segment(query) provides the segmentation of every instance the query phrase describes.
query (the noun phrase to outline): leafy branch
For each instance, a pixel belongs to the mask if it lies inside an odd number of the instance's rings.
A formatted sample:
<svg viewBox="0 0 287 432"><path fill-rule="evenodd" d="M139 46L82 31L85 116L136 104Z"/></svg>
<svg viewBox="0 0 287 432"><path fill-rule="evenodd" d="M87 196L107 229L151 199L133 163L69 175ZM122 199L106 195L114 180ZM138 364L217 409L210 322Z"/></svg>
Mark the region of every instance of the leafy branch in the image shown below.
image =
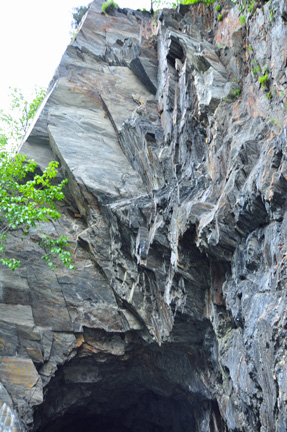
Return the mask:
<svg viewBox="0 0 287 432"><path fill-rule="evenodd" d="M63 200L64 196L63 189L68 180L64 179L59 185L52 185L51 180L55 178L57 173L58 162L51 162L41 175L35 174L36 162L28 160L26 156L18 154L13 156L3 149L0 154L0 253L1 255L0 262L5 265L14 270L20 265L20 261L13 258L7 258L5 254L5 242L10 231L19 229L23 229L23 234L27 236L31 227L35 227L43 222L59 219L61 215L57 209L54 202ZM69 247L67 239L62 236L57 240L47 237L42 243L44 247L50 249L49 256L52 254L58 256L67 267L72 268L72 257L70 252L64 251L64 247ZM32 180L25 181L27 174L33 174ZM53 268L57 267L53 264Z"/></svg>
<svg viewBox="0 0 287 432"><path fill-rule="evenodd" d="M34 92L34 96L31 102L27 100L20 89L14 88L11 92L10 96L11 100L10 108L7 114L2 111L4 110L0 110L0 145L9 146L11 150L15 151L29 127L34 116L45 95L45 90L41 89L36 89Z"/></svg>
<svg viewBox="0 0 287 432"><path fill-rule="evenodd" d="M12 231L22 229L24 236L28 236L30 228L34 228L45 222L58 220L61 215L54 202L64 200L63 189L67 183L67 179L56 185L53 181L57 175L58 161L50 162L46 169L40 174L35 173L37 163L21 154L13 154L12 150L17 148L44 96L44 91L37 92L32 102L27 102L20 90L14 89L12 96L11 110L7 115L0 111L0 262L14 271L21 264L17 258L8 258L6 254L6 242L9 235ZM45 238L40 243L45 249L46 254L42 257L53 270L57 265L51 260L58 257L67 268L74 268L72 261L72 253L65 249L69 248L68 239L63 236L56 238L49 237L44 232Z"/></svg>

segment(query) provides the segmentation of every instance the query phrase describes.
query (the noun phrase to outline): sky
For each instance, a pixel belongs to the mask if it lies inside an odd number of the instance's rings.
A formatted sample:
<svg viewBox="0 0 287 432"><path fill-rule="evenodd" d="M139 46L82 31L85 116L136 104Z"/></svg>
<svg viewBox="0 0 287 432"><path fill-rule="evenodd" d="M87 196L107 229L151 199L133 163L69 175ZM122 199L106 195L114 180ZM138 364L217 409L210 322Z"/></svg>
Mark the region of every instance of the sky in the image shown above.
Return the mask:
<svg viewBox="0 0 287 432"><path fill-rule="evenodd" d="M0 10L1 17L0 38L1 63L0 70L0 109L8 110L9 102L9 87L21 89L27 98L35 87L47 87L71 38L72 8L88 4L91 0L14 0L6 1L2 0ZM141 8L150 9L150 0L115 0L120 7L126 7L134 9Z"/></svg>

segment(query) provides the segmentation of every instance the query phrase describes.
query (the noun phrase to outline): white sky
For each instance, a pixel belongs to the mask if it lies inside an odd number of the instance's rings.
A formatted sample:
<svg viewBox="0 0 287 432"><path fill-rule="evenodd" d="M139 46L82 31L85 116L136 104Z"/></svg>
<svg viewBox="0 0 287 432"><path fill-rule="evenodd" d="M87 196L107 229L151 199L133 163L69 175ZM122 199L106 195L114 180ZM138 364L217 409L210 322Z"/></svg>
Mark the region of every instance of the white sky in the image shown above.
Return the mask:
<svg viewBox="0 0 287 432"><path fill-rule="evenodd" d="M7 109L8 101L9 86L13 88L18 87L28 96L36 86L47 87L71 38L70 34L72 18L72 8L88 4L90 0L14 0L6 1L2 0L0 8L1 19L0 32L0 49L1 55L0 78L0 108ZM120 7L126 7L134 9L141 8L150 9L150 0L115 0Z"/></svg>

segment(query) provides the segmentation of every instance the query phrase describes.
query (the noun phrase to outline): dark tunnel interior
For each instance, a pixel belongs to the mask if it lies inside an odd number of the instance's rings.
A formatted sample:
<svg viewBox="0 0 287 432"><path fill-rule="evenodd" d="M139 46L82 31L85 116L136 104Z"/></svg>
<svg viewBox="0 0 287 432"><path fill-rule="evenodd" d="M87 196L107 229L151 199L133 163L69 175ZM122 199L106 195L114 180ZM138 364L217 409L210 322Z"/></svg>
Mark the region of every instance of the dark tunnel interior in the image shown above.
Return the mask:
<svg viewBox="0 0 287 432"><path fill-rule="evenodd" d="M137 339L132 339L130 344L123 355L112 355L108 353L92 353L88 350L79 350L76 356L59 367L54 376L45 386L44 401L34 410L34 422L30 432L117 432L199 432L203 430L207 432L225 431L216 401L210 399L209 394L200 378L200 368L204 367L204 360L200 360L199 345L194 345L194 349L187 354L176 345L170 344L163 347L136 344ZM101 341L102 346L113 346L114 351L117 343L122 341L121 337L107 335L103 332L86 330L85 336L91 341Z"/></svg>
<svg viewBox="0 0 287 432"><path fill-rule="evenodd" d="M86 417L84 412L79 412L78 414L66 415L62 418L53 422L47 427L42 431L49 432L74 432L78 431L87 432L99 431L120 432L131 432L131 429L127 428L120 424L120 422L115 420L100 416L90 417Z"/></svg>
<svg viewBox="0 0 287 432"><path fill-rule="evenodd" d="M39 432L97 432L101 431L112 432L171 432L195 430L192 410L187 406L185 401L172 399L157 395L150 391L140 394L127 395L125 390L122 395L118 393L120 400L119 404L112 398L106 403L95 401L96 395L91 397L95 399L86 400L86 407L77 407L75 403L73 407L69 409L62 415L57 417L43 427L36 428ZM38 424L42 424L41 417L41 413L38 411ZM79 400L79 405L83 402Z"/></svg>
<svg viewBox="0 0 287 432"><path fill-rule="evenodd" d="M144 431L157 432L172 431L171 427L163 427L144 420L136 421L129 427L125 426L126 419L118 417L116 418L98 415L86 417L85 412L79 411L78 413L70 414L72 415L67 414L61 418L53 422L41 431L46 432L97 432L101 431L112 432L127 432Z"/></svg>

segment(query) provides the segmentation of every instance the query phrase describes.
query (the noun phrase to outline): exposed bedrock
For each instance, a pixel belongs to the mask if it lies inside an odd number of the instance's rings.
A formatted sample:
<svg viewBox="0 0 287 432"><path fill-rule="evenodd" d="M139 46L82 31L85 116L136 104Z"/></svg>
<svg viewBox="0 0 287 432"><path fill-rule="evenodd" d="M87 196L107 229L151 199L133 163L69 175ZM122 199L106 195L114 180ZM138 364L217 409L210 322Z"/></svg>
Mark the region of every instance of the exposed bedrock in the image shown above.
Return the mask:
<svg viewBox="0 0 287 432"><path fill-rule="evenodd" d="M102 430L126 432L287 432L286 303L287 212L287 121L287 9L284 0L256 4L252 13L247 11L245 25L239 23L241 5L225 2L219 22L213 5L198 4L159 12L156 21L149 13L124 9L113 11L110 16L102 15L100 1L92 3L75 39L68 47L52 81L47 96L21 151L36 160L41 170L51 160L60 160L60 175L69 179L65 202L61 206L62 218L55 224L44 224L50 234L67 234L74 256L76 271L59 268L52 273L42 261L41 230L31 230L28 241L22 242L20 233L10 237L7 251L24 262L15 273L1 269L0 278L0 429L4 431L63 432ZM267 73L265 83L258 82Z"/></svg>

